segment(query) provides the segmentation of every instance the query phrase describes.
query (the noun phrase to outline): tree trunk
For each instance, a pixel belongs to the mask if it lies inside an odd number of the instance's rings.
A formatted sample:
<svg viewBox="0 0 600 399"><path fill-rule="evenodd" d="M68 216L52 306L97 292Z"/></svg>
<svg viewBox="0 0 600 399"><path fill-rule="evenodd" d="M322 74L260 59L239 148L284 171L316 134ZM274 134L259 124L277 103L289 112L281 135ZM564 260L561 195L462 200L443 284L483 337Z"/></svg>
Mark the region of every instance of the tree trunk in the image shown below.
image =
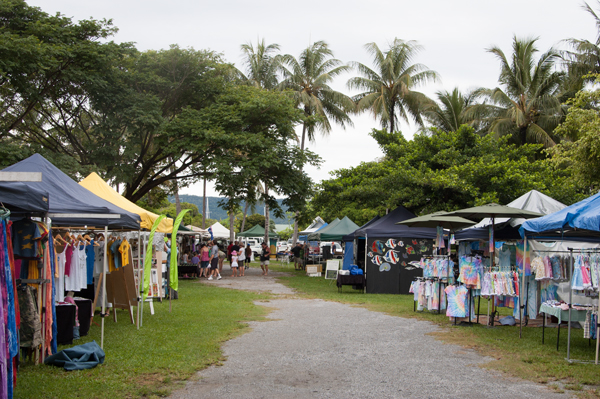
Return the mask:
<svg viewBox="0 0 600 399"><path fill-rule="evenodd" d="M206 213L207 207L206 188L206 177L204 177L203 190L203 200L202 219L202 229L205 229L206 227Z"/></svg>
<svg viewBox="0 0 600 399"><path fill-rule="evenodd" d="M269 226L270 222L269 215L269 209L268 205L266 201L266 198L268 194L268 185L265 181L265 196L264 194L265 202L265 231L264 240L270 247L269 238Z"/></svg>
<svg viewBox="0 0 600 399"><path fill-rule="evenodd" d="M245 224L247 213L249 206L249 202L250 201L246 200L243 214L243 218L240 230L240 234L241 233L245 231Z"/></svg>
<svg viewBox="0 0 600 399"><path fill-rule="evenodd" d="M390 133L393 133L395 128L394 113L394 104L391 104L390 107L389 111L390 125Z"/></svg>
<svg viewBox="0 0 600 399"><path fill-rule="evenodd" d="M174 192L176 211L176 215L179 215L182 209L179 195L178 190L178 185L176 181L174 183Z"/></svg>
<svg viewBox="0 0 600 399"><path fill-rule="evenodd" d="M230 242L233 242L234 240L235 233L234 230L234 225L235 211L233 208L229 210L229 220L230 238Z"/></svg>
<svg viewBox="0 0 600 399"><path fill-rule="evenodd" d="M298 220L299 212L297 211L295 212L294 225L294 230L292 238L292 243L293 247L295 247L298 240L299 232L298 224ZM305 151L304 150L305 142L305 138L307 127L306 129L306 124L303 124L303 128L301 142L301 152Z"/></svg>

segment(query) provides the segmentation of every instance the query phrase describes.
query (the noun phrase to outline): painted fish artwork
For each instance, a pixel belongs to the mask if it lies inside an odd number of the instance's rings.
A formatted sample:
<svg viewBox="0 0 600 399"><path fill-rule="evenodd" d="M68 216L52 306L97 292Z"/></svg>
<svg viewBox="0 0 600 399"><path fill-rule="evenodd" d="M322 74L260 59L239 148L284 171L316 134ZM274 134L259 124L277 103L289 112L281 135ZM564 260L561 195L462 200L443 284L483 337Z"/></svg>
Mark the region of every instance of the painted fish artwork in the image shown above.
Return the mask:
<svg viewBox="0 0 600 399"><path fill-rule="evenodd" d="M368 257L372 258L374 256L373 252L370 252L370 250L367 254Z"/></svg>
<svg viewBox="0 0 600 399"><path fill-rule="evenodd" d="M399 261L400 257L398 252L396 251L390 250L384 255L384 259L389 262L395 264Z"/></svg>
<svg viewBox="0 0 600 399"><path fill-rule="evenodd" d="M385 261L384 257L383 257L379 255L375 255L374 257L373 255L372 262L376 265L382 265Z"/></svg>
<svg viewBox="0 0 600 399"><path fill-rule="evenodd" d="M379 270L380 272L389 271L391 270L391 268L390 264L386 262L387 263L382 263L379 268Z"/></svg>
<svg viewBox="0 0 600 399"><path fill-rule="evenodd" d="M398 244L398 246L403 247L405 246L403 245L405 245L403 241L399 241Z"/></svg>
<svg viewBox="0 0 600 399"><path fill-rule="evenodd" d="M388 240L387 240L385 245L389 248L392 249L396 248L397 242L395 239L390 239Z"/></svg>
<svg viewBox="0 0 600 399"><path fill-rule="evenodd" d="M379 253L383 254L385 250L384 246L382 242L378 240L377 240L373 242L372 247L372 251L375 253Z"/></svg>

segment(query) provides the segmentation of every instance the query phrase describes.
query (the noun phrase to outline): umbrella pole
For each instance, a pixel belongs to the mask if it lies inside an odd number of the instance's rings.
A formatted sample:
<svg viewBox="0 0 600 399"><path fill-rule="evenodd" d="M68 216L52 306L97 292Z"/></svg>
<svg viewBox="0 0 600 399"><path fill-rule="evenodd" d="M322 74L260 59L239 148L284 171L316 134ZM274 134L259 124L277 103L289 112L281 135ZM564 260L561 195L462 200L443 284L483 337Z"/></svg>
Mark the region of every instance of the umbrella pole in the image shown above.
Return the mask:
<svg viewBox="0 0 600 399"><path fill-rule="evenodd" d="M492 236L491 244L492 250L491 254L490 269L490 274L491 274L495 265L495 235ZM491 299L492 299L491 308L492 312L491 324L492 328L494 325L495 305L494 303L495 295L492 294ZM492 234L496 233L495 232L495 217L496 216L492 215ZM490 319L488 319L488 322L490 322Z"/></svg>
<svg viewBox="0 0 600 399"><path fill-rule="evenodd" d="M139 331L140 323L140 307L144 303L140 304L140 292L139 287L141 286L142 282L140 278L140 270L142 270L141 255L142 249L143 247L141 239L141 230L138 230L138 272L137 270L138 276L138 283L136 295L137 301L137 320L136 326L137 324L137 328Z"/></svg>
<svg viewBox="0 0 600 399"><path fill-rule="evenodd" d="M519 290L519 294L518 296L519 300L520 324L520 333L519 335L522 339L522 331L524 312L523 289L525 285L525 269L527 257L527 237L525 234L524 240L523 255L522 278L521 286Z"/></svg>
<svg viewBox="0 0 600 399"><path fill-rule="evenodd" d="M102 291L103 295L101 309L101 349L103 349L104 337L104 330L105 324L107 296L106 289L106 271L107 267L108 235L108 226L105 226L104 252L103 266L102 277Z"/></svg>
<svg viewBox="0 0 600 399"><path fill-rule="evenodd" d="M364 282L363 293L366 293L367 291L367 263L368 256L367 258L368 250L368 234L365 233L365 255L364 274Z"/></svg>

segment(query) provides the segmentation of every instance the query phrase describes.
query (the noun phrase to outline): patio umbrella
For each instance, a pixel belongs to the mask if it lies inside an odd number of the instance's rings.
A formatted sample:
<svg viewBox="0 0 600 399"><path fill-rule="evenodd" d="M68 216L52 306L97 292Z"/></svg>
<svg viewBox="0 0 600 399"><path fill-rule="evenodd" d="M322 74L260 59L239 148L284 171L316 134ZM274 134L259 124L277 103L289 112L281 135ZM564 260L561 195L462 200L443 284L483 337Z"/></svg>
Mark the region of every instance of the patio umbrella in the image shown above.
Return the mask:
<svg viewBox="0 0 600 399"><path fill-rule="evenodd" d="M395 223L406 225L410 227L425 227L434 228L439 226L452 231L458 230L476 224L476 222L463 217L450 215L448 212L442 211L437 212L422 216L417 217L399 222Z"/></svg>
<svg viewBox="0 0 600 399"><path fill-rule="evenodd" d="M539 217L544 215L539 213L512 207L492 203L451 212L447 215L459 216L476 220L481 220L490 217L492 221L492 232L495 227L495 217L508 218L521 218L526 219ZM495 244L492 236L490 242L491 252L491 266L493 269L495 254ZM489 303L488 301L488 324L489 322ZM493 327L493 318L491 321ZM522 305L520 301L518 305Z"/></svg>

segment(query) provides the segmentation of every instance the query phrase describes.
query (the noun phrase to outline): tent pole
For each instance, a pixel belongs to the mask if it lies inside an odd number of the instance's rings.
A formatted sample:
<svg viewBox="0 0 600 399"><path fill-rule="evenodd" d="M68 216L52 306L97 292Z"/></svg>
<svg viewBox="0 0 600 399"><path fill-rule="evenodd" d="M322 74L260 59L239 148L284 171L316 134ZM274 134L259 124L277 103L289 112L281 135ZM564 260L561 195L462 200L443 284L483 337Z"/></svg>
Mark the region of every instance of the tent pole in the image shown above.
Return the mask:
<svg viewBox="0 0 600 399"><path fill-rule="evenodd" d="M143 322L144 300L143 291L144 271L145 265L142 265L139 272L140 274L140 284L139 289L140 287L138 294L139 294L142 301L141 305L140 314L140 327L143 326ZM144 263L145 262L147 247L146 249L146 244L144 241L143 249L144 251L142 259L144 259Z"/></svg>
<svg viewBox="0 0 600 399"><path fill-rule="evenodd" d="M364 277L365 283L363 289L363 293L366 293L367 291L367 282L366 284L367 276L367 263L368 243L368 235L369 234L365 233L365 254L364 273Z"/></svg>
<svg viewBox="0 0 600 399"><path fill-rule="evenodd" d="M106 271L107 267L108 235L108 226L105 226L104 252L103 266L102 277L102 291L103 295L101 309L102 309L101 314L101 349L103 349L104 338L105 316L107 299L106 286Z"/></svg>
<svg viewBox="0 0 600 399"><path fill-rule="evenodd" d="M140 293L139 287L141 286L142 282L139 278L140 276L140 270L142 270L141 257L141 252L143 247L141 239L141 230L138 230L138 285L136 294L137 302L137 318L136 322L137 328L139 331L140 323L140 297L139 293Z"/></svg>
<svg viewBox="0 0 600 399"><path fill-rule="evenodd" d="M567 354L567 361L571 360L570 359L570 348L571 326L571 322L572 296L572 287L570 283L569 286L569 295L568 326L568 331ZM569 248L570 254L570 258L571 280L573 276L574 267L573 260L573 249ZM560 327L560 323L558 327L559 329Z"/></svg>
<svg viewBox="0 0 600 399"><path fill-rule="evenodd" d="M598 315L600 312L598 309L600 309L600 297L599 295L598 304L596 322L596 327L595 325L596 331L596 349L595 360L595 364L598 365L598 361L600 345L600 340L598 339L600 334L600 325L598 322Z"/></svg>

